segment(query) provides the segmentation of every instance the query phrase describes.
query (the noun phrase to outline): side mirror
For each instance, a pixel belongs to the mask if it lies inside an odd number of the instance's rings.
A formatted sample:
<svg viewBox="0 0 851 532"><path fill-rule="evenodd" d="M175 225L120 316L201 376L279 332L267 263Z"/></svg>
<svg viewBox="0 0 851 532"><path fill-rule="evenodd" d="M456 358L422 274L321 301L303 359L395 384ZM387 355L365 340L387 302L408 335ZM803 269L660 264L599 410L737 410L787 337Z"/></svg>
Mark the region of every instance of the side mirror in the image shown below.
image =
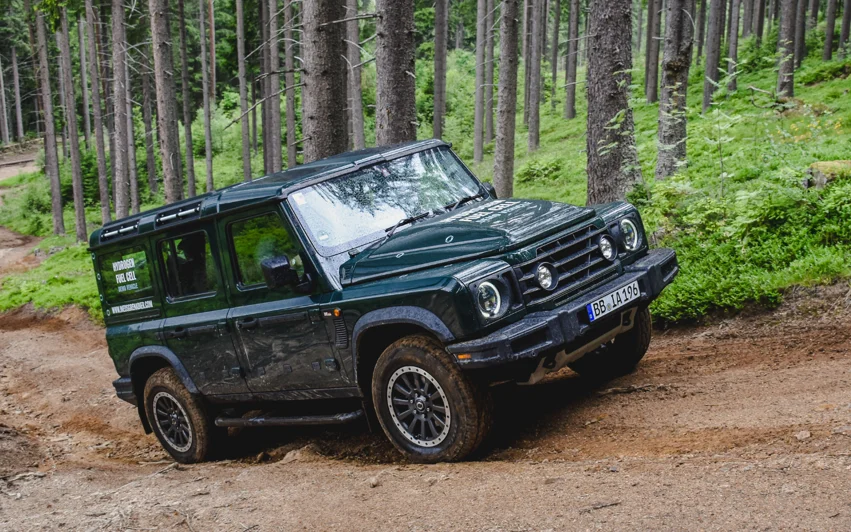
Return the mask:
<svg viewBox="0 0 851 532"><path fill-rule="evenodd" d="M497 194L495 188L491 183L487 182L483 182L482 185L483 187L488 193L492 198L497 199Z"/></svg>
<svg viewBox="0 0 851 532"><path fill-rule="evenodd" d="M261 260L261 269L268 288L273 289L297 285L299 281L297 274L291 267L288 257L284 256L280 256Z"/></svg>

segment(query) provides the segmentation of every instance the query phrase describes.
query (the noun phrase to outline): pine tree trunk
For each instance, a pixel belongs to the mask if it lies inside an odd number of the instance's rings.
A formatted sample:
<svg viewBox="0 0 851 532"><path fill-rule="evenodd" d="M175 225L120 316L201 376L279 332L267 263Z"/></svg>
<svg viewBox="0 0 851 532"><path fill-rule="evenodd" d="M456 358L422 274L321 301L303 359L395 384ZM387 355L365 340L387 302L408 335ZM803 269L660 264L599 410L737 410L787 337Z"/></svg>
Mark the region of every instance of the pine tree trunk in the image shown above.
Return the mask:
<svg viewBox="0 0 851 532"><path fill-rule="evenodd" d="M477 0L476 31L475 80L474 115L474 162L479 163L483 160L484 128L484 108L485 58L486 36L485 38L487 0Z"/></svg>
<svg viewBox="0 0 851 532"><path fill-rule="evenodd" d="M531 153L539 149L540 121L541 77L542 27L544 15L544 1L538 0L533 4L532 33L529 60L531 64L529 92L529 107L527 152Z"/></svg>
<svg viewBox="0 0 851 532"><path fill-rule="evenodd" d="M779 40L779 51L780 57L778 69L778 77L777 92L778 96L784 96L790 98L794 96L794 48L796 5L796 0L782 0L781 7L781 18Z"/></svg>
<svg viewBox="0 0 851 532"><path fill-rule="evenodd" d="M494 47L495 36L493 28L495 18L494 13L494 0L487 0L487 7L488 13L486 19L485 61L484 100L485 112L484 110L485 126L484 141L486 144L494 141Z"/></svg>
<svg viewBox="0 0 851 532"><path fill-rule="evenodd" d="M520 57L525 61L528 59L528 25L530 21L529 16L530 2L533 0L523 0L522 11L520 18L520 27L522 32L521 39L521 46Z"/></svg>
<svg viewBox="0 0 851 532"><path fill-rule="evenodd" d="M564 114L566 119L572 119L576 117L576 90L577 78L576 80L579 43L579 0L570 0L570 6L569 25L566 76L566 91L565 110Z"/></svg>
<svg viewBox="0 0 851 532"><path fill-rule="evenodd" d="M124 25L125 21L124 4L122 0L112 0L111 22L112 20L113 97L114 141L115 151L109 154L114 161L113 181L116 218L123 218L129 215L130 209L130 197L128 173L128 156L126 148L128 144L127 121L127 108L124 102L126 91L126 67L125 69L127 43L124 37Z"/></svg>
<svg viewBox="0 0 851 532"><path fill-rule="evenodd" d="M63 68L61 60L58 66L59 76L59 100L60 116L63 117L61 131L61 142L62 148L61 152L63 157L67 160L69 157L67 137L67 119L64 119L67 113L65 99L65 93ZM54 34L57 49L61 49L60 40L60 30ZM4 107L4 121L5 119L5 104ZM2 81L2 76L0 76L0 81Z"/></svg>
<svg viewBox="0 0 851 532"><path fill-rule="evenodd" d="M434 100L433 123L433 137L439 139L443 137L443 125L446 108L446 74L448 19L448 0L435 0L435 41L434 64ZM356 0L348 1L356 4ZM358 51L358 61L360 56Z"/></svg>
<svg viewBox="0 0 851 532"><path fill-rule="evenodd" d="M197 191L196 178L194 167L194 148L192 130L193 117L191 110L191 98L188 63L186 21L185 17L184 0L177 0L178 10L179 37L181 72L182 111L185 146L185 160L187 185L187 197L194 197ZM203 14L203 0L199 4L199 8ZM202 31L200 38L205 37Z"/></svg>
<svg viewBox="0 0 851 532"><path fill-rule="evenodd" d="M89 94L87 75L87 63L84 30L84 22L82 16L80 16L77 26L78 31L80 70L81 89L83 108L84 130L84 139L86 151L90 149L91 128L90 117Z"/></svg>
<svg viewBox="0 0 851 532"><path fill-rule="evenodd" d="M348 104L352 147L355 151L365 148L364 120L361 81L361 56L359 44L360 38L360 26L358 20L351 20L346 23L346 53L348 62L347 69L347 76ZM437 106L438 102L438 29L439 21L436 19L435 34L435 91L434 95L435 107L435 120L438 120ZM358 15L358 0L346 0L347 9L346 14L347 19ZM444 20L443 33L443 64L445 69L446 39L446 20ZM440 2L444 1L444 11L446 0L437 0L435 7L435 16L439 17L438 11ZM445 88L445 71L444 69L444 90Z"/></svg>
<svg viewBox="0 0 851 532"><path fill-rule="evenodd" d="M587 75L588 115L587 140L588 172L588 205L624 199L633 186L642 179L635 145L633 115L629 105L629 88L631 84L632 56L631 45L631 0L607 0L592 2L590 11L587 48L589 55Z"/></svg>
<svg viewBox="0 0 851 532"><path fill-rule="evenodd" d="M269 26L270 40L269 44L270 56L270 73L269 80L270 86L269 103L271 124L270 122L271 172L278 172L282 170L281 122L280 89L278 34L278 0L267 0L269 4Z"/></svg>
<svg viewBox="0 0 851 532"><path fill-rule="evenodd" d="M496 134L494 153L494 164L493 183L499 198L509 198L513 196L513 185L516 117L518 61L518 13L520 6L520 0L502 0L502 11L500 29L500 58Z"/></svg>
<svg viewBox="0 0 851 532"><path fill-rule="evenodd" d="M45 128L45 170L50 182L53 226L53 232L56 236L65 234L57 149L53 105L50 84L50 77L44 14L40 11L36 11L36 29L38 49L40 84L40 90Z"/></svg>
<svg viewBox="0 0 851 532"><path fill-rule="evenodd" d="M125 96L126 116L127 124L127 158L131 213L136 214L140 212L141 201L138 183L138 177L136 153L136 145L135 128L132 111L132 80L129 68L129 64L131 60L130 53L130 48L128 45L125 66L126 91ZM125 32L125 42L126 40L126 30Z"/></svg>
<svg viewBox="0 0 851 532"><path fill-rule="evenodd" d="M744 9L741 24L741 35L742 39L747 38L751 34L752 22L753 18L754 6L753 4L754 0L743 0L744 4Z"/></svg>
<svg viewBox="0 0 851 532"><path fill-rule="evenodd" d="M463 24L459 22L456 28L455 37L455 49L460 51L463 47L464 33L464 29Z"/></svg>
<svg viewBox="0 0 851 532"><path fill-rule="evenodd" d="M211 107L215 107L216 95L216 43L215 34L216 32L215 21L214 0L208 0L209 34L209 49L210 53L209 58L209 74L210 78L209 89L209 95ZM280 139L280 132L278 136Z"/></svg>
<svg viewBox="0 0 851 532"><path fill-rule="evenodd" d="M766 0L754 0L757 2L756 7L756 15L754 19L755 23L756 44L758 48L762 41L765 29L765 16Z"/></svg>
<svg viewBox="0 0 851 532"><path fill-rule="evenodd" d="M849 53L849 48L851 48L851 44L849 41L851 30L851 0L845 0L843 10L843 15L839 45L839 52L841 57L846 57Z"/></svg>
<svg viewBox="0 0 851 532"><path fill-rule="evenodd" d="M258 153L257 130L257 111L256 107L257 101L257 96L256 92L257 88L257 82L256 78L252 73L251 86L252 103L251 112L252 134L252 146L255 157ZM287 164L290 164L289 159Z"/></svg>
<svg viewBox="0 0 851 532"><path fill-rule="evenodd" d="M702 111L706 112L712 104L712 98L714 93L717 89L717 84L719 80L720 57L722 32L723 28L722 21L722 13L726 8L726 0L711 0L709 11L706 51L705 76L704 85Z"/></svg>
<svg viewBox="0 0 851 532"><path fill-rule="evenodd" d="M802 63L806 55L806 45L805 41L807 0L796 0L795 36L795 68L797 69Z"/></svg>
<svg viewBox="0 0 851 532"><path fill-rule="evenodd" d="M820 0L810 0L810 13L808 21L808 29L812 30L817 27L818 21L818 16L820 5Z"/></svg>
<svg viewBox="0 0 851 532"><path fill-rule="evenodd" d="M705 38L706 25L707 3L711 0L700 0L700 8L697 20L697 53L698 65L700 57L703 57Z"/></svg>
<svg viewBox="0 0 851 532"><path fill-rule="evenodd" d="M24 128L22 112L22 105L21 96L19 75L16 49L13 45L11 49L11 56L13 79L13 85L15 101L16 122L17 128L17 137L19 142L23 142L24 138Z"/></svg>
<svg viewBox="0 0 851 532"><path fill-rule="evenodd" d="M654 2L653 15L653 34L648 43L648 49L646 71L647 71L646 84L646 98L649 103L654 103L658 101L659 73L659 60L661 44L662 8L662 0L651 0Z"/></svg>
<svg viewBox="0 0 851 532"><path fill-rule="evenodd" d="M823 55L823 60L828 61L832 60L836 16L837 4L837 0L827 0L827 4L825 30L825 39Z"/></svg>
<svg viewBox="0 0 851 532"><path fill-rule="evenodd" d="M174 72L169 17L168 0L149 0L149 8L153 48L155 80L157 100L157 111L158 131L163 169L163 177L166 203L172 203L183 198L183 189L180 168L180 155L176 103Z"/></svg>
<svg viewBox="0 0 851 532"><path fill-rule="evenodd" d="M658 143L658 155L656 171L656 179L663 179L678 172L686 164L687 122L687 98L688 82L693 42L693 30L692 19L695 9L695 0L667 0L665 41L662 64L662 84L659 114Z"/></svg>
<svg viewBox="0 0 851 532"><path fill-rule="evenodd" d="M102 115L102 109L100 88L99 63L97 59L96 32L95 34L96 17L91 0L85 0L88 49L91 60L88 65L91 82L92 108L94 124L94 136L97 155L97 160L99 195L101 206L101 215L102 223L105 224L111 220L111 213L108 174L106 168L106 153L104 137L104 125Z"/></svg>
<svg viewBox="0 0 851 532"><path fill-rule="evenodd" d="M264 162L264 175L272 172L271 155L272 151L270 145L271 124L270 107L268 97L270 93L270 78L269 74L270 70L268 19L268 2L265 0L259 0L258 3L260 13L261 62L260 74L261 86L261 102L263 158Z"/></svg>
<svg viewBox="0 0 851 532"><path fill-rule="evenodd" d="M524 53L523 57L524 63L524 80L523 89L524 93L523 116L523 125L528 127L530 86L531 82L531 64L532 22L535 2L540 0L527 0L524 9L524 24L523 28L524 34Z"/></svg>
<svg viewBox="0 0 851 532"><path fill-rule="evenodd" d="M377 26L378 41L376 53L377 78L376 141L378 146L385 146L416 139L415 73L414 0L377 0L377 10L380 15Z"/></svg>
<svg viewBox="0 0 851 532"><path fill-rule="evenodd" d="M0 62L0 109L2 109L2 117L0 117L0 139L2 139L3 144L10 144L10 128L8 118L8 112L5 94L5 83L2 62Z"/></svg>
<svg viewBox="0 0 851 532"><path fill-rule="evenodd" d="M157 176L153 137L154 134L152 125L153 119L150 80L150 67L146 54L142 54L142 65L143 69L142 78L143 106L143 119L145 134L146 163L149 191L155 196L158 192L158 180Z"/></svg>
<svg viewBox="0 0 851 532"><path fill-rule="evenodd" d="M730 21L728 41L728 60L727 70L729 79L728 86L728 91L733 92L737 90L738 49L740 10L741 5L739 0L733 0L730 15Z"/></svg>
<svg viewBox="0 0 851 532"><path fill-rule="evenodd" d="M211 113L209 79L207 59L207 40L208 36L205 30L205 25L204 2L199 2L199 34L200 38L202 81L203 116L205 143L206 183L206 192L212 192L214 188L212 165L212 140L210 120ZM278 167L275 171L280 171L280 165ZM278 142L278 149L280 149L280 142ZM280 135L280 129L278 129L278 135Z"/></svg>
<svg viewBox="0 0 851 532"><path fill-rule="evenodd" d="M306 163L347 151L346 129L347 121L345 109L346 89L343 73L345 67L343 42L344 24L328 24L344 18L343 4L337 0L313 0L302 5L304 71L302 78L305 86L302 92L303 106L303 156ZM382 45L404 56L404 51L399 51L400 43L385 33L384 44L379 36L378 68L379 76L378 83L377 138L379 144L393 144L400 141L391 135L396 132L381 129L395 126L394 122L382 121L382 113L404 114L405 108L394 105L399 100L388 99L383 91L402 92L406 89L397 83L397 78L392 79L389 87L383 84L382 75L386 75L395 66L382 56ZM379 3L378 10L382 17L378 29L379 33L410 30L412 39L413 12L411 4L409 25L395 15L396 1L390 7L384 7ZM413 66L406 63L402 68L413 72ZM401 76L414 80L403 71Z"/></svg>
<svg viewBox="0 0 851 532"><path fill-rule="evenodd" d="M636 54L640 54L642 49L643 35L643 26L644 12L641 4L641 0L637 0L638 4L636 11L637 19L637 23L635 45L634 50Z"/></svg>
<svg viewBox="0 0 851 532"><path fill-rule="evenodd" d="M285 98L286 112L287 168L293 168L298 164L297 157L296 132L295 82L294 65L294 47L292 26L294 25L292 6L288 3L284 10L285 64L285 83L286 89ZM359 130L360 134L359 140L365 145L363 129L364 130L362 106L362 98L359 98L358 103L361 109L359 116L360 120ZM360 95L360 74L359 70L356 77L358 85L358 95ZM356 123L354 130L358 131ZM349 79L355 79L354 75ZM359 35L355 38L359 39Z"/></svg>
<svg viewBox="0 0 851 532"><path fill-rule="evenodd" d="M558 58L560 19L561 11L560 0L554 0L554 8L553 35L551 51L551 91L550 95L551 105L551 109L554 115L556 108L556 91L558 72Z"/></svg>
<svg viewBox="0 0 851 532"><path fill-rule="evenodd" d="M656 0L647 0L647 20L646 35L645 58L644 83L645 97L648 89L648 83L650 76L649 70L651 61L650 55L652 51L652 45L654 33L655 15L655 10Z"/></svg>
<svg viewBox="0 0 851 532"><path fill-rule="evenodd" d="M242 147L243 179L247 182L252 180L251 167L250 140L249 122L247 96L247 88L245 56L244 16L243 9L243 0L236 0L236 23L238 75L241 123Z"/></svg>

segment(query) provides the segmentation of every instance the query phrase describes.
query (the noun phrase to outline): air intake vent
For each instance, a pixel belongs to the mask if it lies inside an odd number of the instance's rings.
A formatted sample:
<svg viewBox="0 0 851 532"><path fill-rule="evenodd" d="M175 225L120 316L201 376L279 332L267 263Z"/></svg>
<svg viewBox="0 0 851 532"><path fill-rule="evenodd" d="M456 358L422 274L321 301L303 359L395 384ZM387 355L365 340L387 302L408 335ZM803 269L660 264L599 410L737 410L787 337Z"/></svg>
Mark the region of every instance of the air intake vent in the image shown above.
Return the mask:
<svg viewBox="0 0 851 532"><path fill-rule="evenodd" d="M138 222L134 222L121 225L116 228L111 228L102 232L100 236L101 243L102 242L119 237L124 236L138 232Z"/></svg>
<svg viewBox="0 0 851 532"><path fill-rule="evenodd" d="M344 348L348 347L348 334L346 325L344 320L342 316L334 318L335 338L335 343L336 347L340 348Z"/></svg>
<svg viewBox="0 0 851 532"><path fill-rule="evenodd" d="M176 210L167 211L157 216L156 221L156 225L159 226L198 217L201 209L200 203L188 206L184 206Z"/></svg>

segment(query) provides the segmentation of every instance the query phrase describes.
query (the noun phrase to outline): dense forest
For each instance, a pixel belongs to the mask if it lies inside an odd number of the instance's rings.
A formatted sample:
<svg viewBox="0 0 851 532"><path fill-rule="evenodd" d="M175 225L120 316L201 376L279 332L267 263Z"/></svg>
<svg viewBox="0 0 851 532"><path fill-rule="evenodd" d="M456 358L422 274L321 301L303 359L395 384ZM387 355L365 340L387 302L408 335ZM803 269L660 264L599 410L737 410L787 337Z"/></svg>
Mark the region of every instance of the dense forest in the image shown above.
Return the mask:
<svg viewBox="0 0 851 532"><path fill-rule="evenodd" d="M672 246L679 252L684 275L653 307L657 317L672 320L697 318L714 309L738 309L750 302L775 303L789 285L833 280L851 274L851 163L836 162L851 153L851 38L851 0L225 0L124 2L120 0L3 0L0 4L0 136L7 151L38 145L40 172L0 183L10 189L0 210L0 224L26 234L55 236L42 243L51 256L33 271L6 278L0 309L32 302L41 307L75 303L99 311L84 244L90 230L113 219L353 149L433 137L446 139L481 178L492 181L501 198L516 195L585 204L627 199L638 204L654 243ZM833 181L828 187L807 185L821 179Z"/></svg>

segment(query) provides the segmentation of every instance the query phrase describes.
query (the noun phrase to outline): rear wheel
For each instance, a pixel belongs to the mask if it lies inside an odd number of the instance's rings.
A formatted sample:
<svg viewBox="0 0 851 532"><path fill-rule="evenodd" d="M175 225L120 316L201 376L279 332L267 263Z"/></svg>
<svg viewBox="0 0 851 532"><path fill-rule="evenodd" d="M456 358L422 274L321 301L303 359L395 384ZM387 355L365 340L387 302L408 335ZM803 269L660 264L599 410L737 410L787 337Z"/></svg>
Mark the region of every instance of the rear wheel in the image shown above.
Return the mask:
<svg viewBox="0 0 851 532"><path fill-rule="evenodd" d="M425 336L414 336L401 339L386 349L377 362L373 375L372 394L377 416L384 431L395 447L414 462L435 462L460 460L471 454L481 443L491 426L491 404L488 390L469 379L458 367L437 341Z"/></svg>
<svg viewBox="0 0 851 532"><path fill-rule="evenodd" d="M645 355L649 347L652 334L652 325L650 311L647 307L638 309L634 318L635 322L633 328L615 337L613 341L606 344L569 365L569 367L581 375L596 380L605 380L628 374L634 371L636 366Z"/></svg>

